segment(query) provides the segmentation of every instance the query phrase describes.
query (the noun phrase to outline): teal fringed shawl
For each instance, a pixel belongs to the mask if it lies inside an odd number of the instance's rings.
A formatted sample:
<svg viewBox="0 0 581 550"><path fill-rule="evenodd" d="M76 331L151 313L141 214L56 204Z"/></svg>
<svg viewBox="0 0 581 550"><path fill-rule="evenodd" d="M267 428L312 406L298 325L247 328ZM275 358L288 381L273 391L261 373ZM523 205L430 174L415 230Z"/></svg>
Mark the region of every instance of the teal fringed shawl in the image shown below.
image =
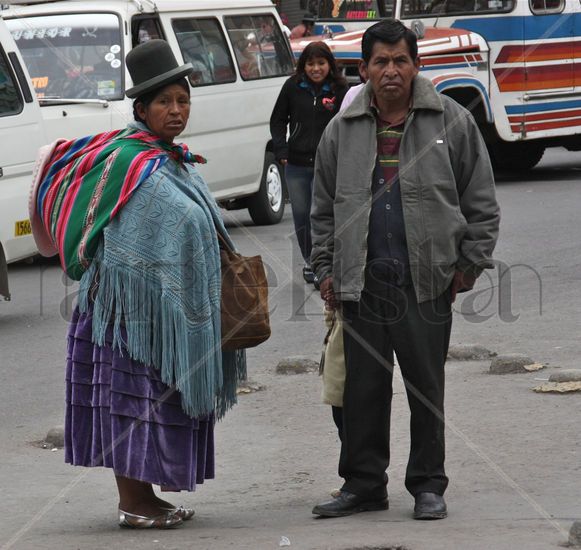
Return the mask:
<svg viewBox="0 0 581 550"><path fill-rule="evenodd" d="M114 336L113 347L127 353L133 359L158 369L165 384L180 390L183 410L192 417L198 417L214 412L219 419L236 401L237 382L246 376L245 352L222 352L220 324L221 270L216 229L231 243L214 200L195 168L171 160L142 183L122 210L104 229L102 241L88 271L81 277L79 306L82 313L88 310L89 300L93 300L93 342L104 346L107 326L113 324ZM126 331L126 341L122 337L122 325ZM96 290L91 288L96 280Z"/></svg>

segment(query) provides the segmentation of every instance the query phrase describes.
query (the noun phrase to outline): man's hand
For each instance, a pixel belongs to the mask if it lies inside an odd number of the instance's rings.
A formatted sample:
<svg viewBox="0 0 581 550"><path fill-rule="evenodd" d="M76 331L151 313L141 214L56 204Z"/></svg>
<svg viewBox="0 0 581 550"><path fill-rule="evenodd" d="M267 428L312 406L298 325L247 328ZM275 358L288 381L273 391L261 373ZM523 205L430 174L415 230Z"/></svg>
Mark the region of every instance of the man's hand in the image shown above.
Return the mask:
<svg viewBox="0 0 581 550"><path fill-rule="evenodd" d="M288 161L288 160L284 158L280 158L282 159L279 159L279 163L284 166L287 165Z"/></svg>
<svg viewBox="0 0 581 550"><path fill-rule="evenodd" d="M324 300L326 309L331 310L335 310L338 304L336 298L333 287L333 280L331 276L327 276L320 284L320 294L322 299Z"/></svg>
<svg viewBox="0 0 581 550"><path fill-rule="evenodd" d="M451 293L451 301L454 302L458 292L465 292L470 290L474 287L476 280L476 276L472 274L460 271L456 271L454 277L452 284Z"/></svg>

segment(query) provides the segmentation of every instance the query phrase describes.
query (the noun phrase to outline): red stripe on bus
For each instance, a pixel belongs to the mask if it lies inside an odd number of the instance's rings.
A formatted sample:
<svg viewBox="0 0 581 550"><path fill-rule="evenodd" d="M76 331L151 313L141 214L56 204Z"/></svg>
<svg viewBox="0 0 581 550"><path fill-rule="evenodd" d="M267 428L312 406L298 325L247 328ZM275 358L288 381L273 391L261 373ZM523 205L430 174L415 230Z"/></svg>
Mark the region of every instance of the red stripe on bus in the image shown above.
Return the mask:
<svg viewBox="0 0 581 550"><path fill-rule="evenodd" d="M553 60L577 58L581 58L581 49L575 47L580 42L567 42L565 43L535 44L527 46L519 45L506 46L502 48L496 60L497 63L546 61Z"/></svg>
<svg viewBox="0 0 581 550"><path fill-rule="evenodd" d="M548 112L533 114L526 114L524 119L525 123L529 122L542 121L546 121L555 119L566 118L581 116L581 109L577 109L575 110L571 110L555 112ZM509 123L519 122L523 119L523 115L514 115L509 117Z"/></svg>
<svg viewBox="0 0 581 550"><path fill-rule="evenodd" d="M456 56L442 56L426 57L422 57L421 60L422 65L426 65L447 64L452 63L467 62L466 56L460 55Z"/></svg>
<svg viewBox="0 0 581 550"><path fill-rule="evenodd" d="M492 69L498 84L501 92L516 91L522 91L540 89L561 88L573 86L573 73L571 65L553 65L555 66L533 67L525 69L524 67L514 68Z"/></svg>
<svg viewBox="0 0 581 550"><path fill-rule="evenodd" d="M577 118L569 120L539 123L525 124L525 132L534 132L539 131L556 129L570 127L581 126L581 118ZM514 133L521 133L521 125L512 125L511 128Z"/></svg>

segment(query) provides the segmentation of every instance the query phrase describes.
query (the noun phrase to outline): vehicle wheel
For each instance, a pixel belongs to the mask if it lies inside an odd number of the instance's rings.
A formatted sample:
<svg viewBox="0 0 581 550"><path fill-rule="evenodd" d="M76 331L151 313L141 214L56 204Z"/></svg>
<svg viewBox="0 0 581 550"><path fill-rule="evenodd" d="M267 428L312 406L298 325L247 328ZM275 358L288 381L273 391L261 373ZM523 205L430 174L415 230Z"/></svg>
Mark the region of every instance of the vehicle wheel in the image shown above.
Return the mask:
<svg viewBox="0 0 581 550"><path fill-rule="evenodd" d="M265 160L260 188L259 191L248 199L248 209L253 222L258 225L271 225L279 223L283 216L285 207L284 196L284 182L282 170L277 163L273 153L267 151L265 155Z"/></svg>
<svg viewBox="0 0 581 550"><path fill-rule="evenodd" d="M488 144L488 148L493 166L496 170L523 171L530 170L539 163L545 151L545 146L531 142L512 142L496 141Z"/></svg>

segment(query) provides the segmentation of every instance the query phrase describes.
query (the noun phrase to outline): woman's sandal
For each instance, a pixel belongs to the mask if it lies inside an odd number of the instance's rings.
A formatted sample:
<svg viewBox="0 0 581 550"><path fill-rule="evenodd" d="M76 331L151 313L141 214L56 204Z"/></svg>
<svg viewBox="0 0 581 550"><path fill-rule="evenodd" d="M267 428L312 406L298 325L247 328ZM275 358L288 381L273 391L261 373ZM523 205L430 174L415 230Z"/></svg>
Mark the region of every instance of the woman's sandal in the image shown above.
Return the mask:
<svg viewBox="0 0 581 550"><path fill-rule="evenodd" d="M180 509L174 509L158 516L148 517L129 513L119 509L119 526L121 527L139 529L149 529L153 528L160 529L167 529L176 527L182 524L183 520L178 511Z"/></svg>
<svg viewBox="0 0 581 550"><path fill-rule="evenodd" d="M190 508L186 508L182 506L178 506L180 507L172 508L165 508L168 512L172 512L179 516L182 520L186 521L192 519L195 513L194 509Z"/></svg>

